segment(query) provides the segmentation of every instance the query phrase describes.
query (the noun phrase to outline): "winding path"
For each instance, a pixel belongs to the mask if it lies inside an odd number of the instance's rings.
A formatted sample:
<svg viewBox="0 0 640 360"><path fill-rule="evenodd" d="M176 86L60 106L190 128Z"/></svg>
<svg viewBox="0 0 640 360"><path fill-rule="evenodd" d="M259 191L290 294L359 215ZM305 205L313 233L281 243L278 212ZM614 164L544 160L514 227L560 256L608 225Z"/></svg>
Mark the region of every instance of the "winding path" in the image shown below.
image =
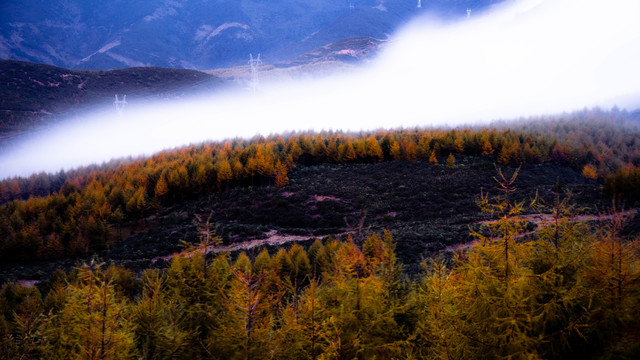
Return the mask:
<svg viewBox="0 0 640 360"><path fill-rule="evenodd" d="M580 223L590 221L596 221L600 222L613 219L617 217L626 218L632 216L636 213L636 209L630 209L632 210L623 211L611 214L585 215L577 215L561 219L561 222L568 222ZM553 224L555 220L551 214L530 214L526 215L517 216L517 219L534 223L537 225L544 226ZM458 251L467 249L479 243L478 239L465 243L460 243L447 246L442 252L447 252ZM499 220L486 220L475 223L478 224L492 224L497 222ZM523 237L532 233L536 232L536 230L519 234L519 237Z"/></svg>

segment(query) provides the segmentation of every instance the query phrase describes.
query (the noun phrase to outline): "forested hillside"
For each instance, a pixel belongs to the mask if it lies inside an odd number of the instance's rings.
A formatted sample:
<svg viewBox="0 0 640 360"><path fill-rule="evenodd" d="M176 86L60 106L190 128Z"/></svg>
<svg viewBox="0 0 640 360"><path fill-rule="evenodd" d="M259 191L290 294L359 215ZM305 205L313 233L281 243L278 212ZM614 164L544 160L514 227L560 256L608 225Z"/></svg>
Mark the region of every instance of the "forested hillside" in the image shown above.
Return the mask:
<svg viewBox="0 0 640 360"><path fill-rule="evenodd" d="M0 208L0 258L7 260L47 259L90 254L120 240L116 234L123 223L137 222L143 224L148 217L176 204L237 187L258 186L273 186L286 190L290 173L297 168L321 164L375 163L386 161L415 161L423 159L431 165L442 164L449 168L465 157L480 158L503 165L554 163L580 171L585 178L603 181L605 194L637 201L637 167L640 163L638 127L619 116L595 110L570 115L565 119L541 119L548 130L546 134L508 130L403 130L356 134L329 133L317 134L298 134L213 143L165 152L149 158L86 168L54 174L41 173L27 178L8 179L0 183L0 199L7 204ZM573 130L557 131L564 127Z"/></svg>
<svg viewBox="0 0 640 360"><path fill-rule="evenodd" d="M478 236L478 244L456 254L450 262L438 257L424 262L424 272L413 281L404 277L394 252L395 244L390 233L372 234L360 242L351 239L316 241L306 250L297 244L273 253L264 250L252 259L244 252L232 259L226 252L210 258L195 250L189 257L174 257L166 269L147 269L138 276L122 268L93 262L79 266L68 274L57 270L43 287L44 298L38 290L8 283L0 289L0 355L4 358L99 358L103 359L210 358L232 359L451 358L479 359L510 358L636 358L640 353L637 313L640 298L638 242L621 237L619 232L624 216L614 212L609 221L595 229L574 220L573 206L560 199L549 207L554 219L528 240L522 241L521 205L508 200L516 176L500 179L505 190L499 197L480 199L481 208L501 217L490 225L494 237ZM201 230L201 248L220 241L205 224Z"/></svg>
<svg viewBox="0 0 640 360"><path fill-rule="evenodd" d="M39 174L0 181L0 249L2 285L0 292L0 357L7 358L301 358L322 359L345 358L633 358L640 353L637 313L640 300L639 218L637 214L640 158L640 129L627 112L594 110L497 124L481 128L383 130L363 133L295 133L208 143L163 152L147 158L128 159L52 174Z"/></svg>

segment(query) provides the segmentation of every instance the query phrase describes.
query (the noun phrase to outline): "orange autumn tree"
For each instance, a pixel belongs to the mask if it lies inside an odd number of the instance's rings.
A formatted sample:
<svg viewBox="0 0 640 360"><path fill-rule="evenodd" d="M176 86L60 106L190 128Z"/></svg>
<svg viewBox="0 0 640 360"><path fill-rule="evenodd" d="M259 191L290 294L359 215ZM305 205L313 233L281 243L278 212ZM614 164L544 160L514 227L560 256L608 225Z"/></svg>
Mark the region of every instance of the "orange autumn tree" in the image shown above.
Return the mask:
<svg viewBox="0 0 640 360"><path fill-rule="evenodd" d="M289 183L289 179L287 175L287 169L286 165L278 161L275 167L275 185L277 188L281 188L285 186Z"/></svg>
<svg viewBox="0 0 640 360"><path fill-rule="evenodd" d="M485 134L483 134L482 139L482 145L481 156L489 156L493 154L494 152L493 146Z"/></svg>
<svg viewBox="0 0 640 360"><path fill-rule="evenodd" d="M366 155L375 162L378 162L383 160L383 152L378 142L374 136L373 135L366 139Z"/></svg>
<svg viewBox="0 0 640 360"><path fill-rule="evenodd" d="M156 197L162 197L168 193L168 185L166 180L164 176L161 175L160 179L157 181L154 189L154 193Z"/></svg>
<svg viewBox="0 0 640 360"><path fill-rule="evenodd" d="M582 170L582 174L585 178L590 179L594 179L594 180L598 178L597 171L596 167L592 164L588 164L584 166Z"/></svg>
<svg viewBox="0 0 640 360"><path fill-rule="evenodd" d="M221 160L218 164L217 174L218 186L221 190L224 186L228 190L229 183L233 178L233 173L231 167L228 160Z"/></svg>

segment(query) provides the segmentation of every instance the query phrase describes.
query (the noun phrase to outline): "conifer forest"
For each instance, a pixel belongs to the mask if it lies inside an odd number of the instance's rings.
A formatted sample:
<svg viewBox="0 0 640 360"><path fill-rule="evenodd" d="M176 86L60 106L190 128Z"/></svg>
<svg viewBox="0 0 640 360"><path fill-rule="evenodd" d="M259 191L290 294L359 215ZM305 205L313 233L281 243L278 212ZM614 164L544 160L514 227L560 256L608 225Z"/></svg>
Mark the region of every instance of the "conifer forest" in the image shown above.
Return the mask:
<svg viewBox="0 0 640 360"><path fill-rule="evenodd" d="M636 209L640 200L640 128L635 118L625 112L592 110L477 127L383 130L357 133L305 132L205 143L162 152L149 157L123 159L59 173L10 178L0 182L0 359L565 359L569 358L630 359L640 357L640 225ZM241 205L230 208L228 198Z"/></svg>

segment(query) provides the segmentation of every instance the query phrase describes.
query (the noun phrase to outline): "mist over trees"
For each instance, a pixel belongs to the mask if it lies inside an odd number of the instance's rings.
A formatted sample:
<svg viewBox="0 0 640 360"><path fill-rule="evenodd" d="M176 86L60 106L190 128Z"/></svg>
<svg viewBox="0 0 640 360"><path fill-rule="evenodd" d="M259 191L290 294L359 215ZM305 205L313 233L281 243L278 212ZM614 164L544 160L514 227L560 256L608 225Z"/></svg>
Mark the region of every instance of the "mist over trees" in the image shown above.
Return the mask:
<svg viewBox="0 0 640 360"><path fill-rule="evenodd" d="M551 163L571 167L582 172L585 177L604 181L605 194L637 199L637 167L640 163L640 135L637 125L625 119L624 114L603 112L596 109L554 118L543 118L536 122L527 121L510 129L475 129L429 130L411 129L355 134L335 132L315 134L303 133L284 136L259 137L249 140L237 139L162 152L149 158L89 167L55 174L40 173L27 178L6 179L0 183L0 200L5 203L0 209L0 258L6 260L49 259L90 254L120 239L118 229L123 221L143 222L146 217L172 204L240 186L287 186L289 173L297 167L325 163L373 163L383 161L427 159L433 164L441 163L453 168L456 156L486 157L502 165Z"/></svg>
<svg viewBox="0 0 640 360"><path fill-rule="evenodd" d="M71 271L57 270L35 288L7 282L0 287L0 358L157 359L169 358L280 359L406 358L411 359L494 358L634 358L640 354L637 313L640 302L640 255L637 234L624 229L634 212L614 208L591 218L558 183L551 196L528 198L518 196L518 177L521 164L554 164L569 167L586 178L601 182L603 194L630 206L637 198L640 157L638 126L625 114L593 110L565 115L484 128L382 130L369 133L350 134L338 132L300 133L210 143L163 152L153 156L68 171L6 180L0 183L0 258L6 262L82 258ZM287 190L292 172L317 165L406 161L443 169L458 169L466 156L498 164L493 191L477 190L476 205L485 216L481 226L470 228L473 241L422 261L422 272L405 272L396 252L396 244L390 231L371 231L364 227L365 210L346 235L256 251L206 253L211 247L224 245L214 219L198 216L193 221L200 239L181 254L150 268L132 271L109 259L86 259L88 255L117 243L126 243L125 224L146 228L150 219L161 210L214 193L224 194L235 188L265 188ZM538 214L537 226L531 227L531 214Z"/></svg>

